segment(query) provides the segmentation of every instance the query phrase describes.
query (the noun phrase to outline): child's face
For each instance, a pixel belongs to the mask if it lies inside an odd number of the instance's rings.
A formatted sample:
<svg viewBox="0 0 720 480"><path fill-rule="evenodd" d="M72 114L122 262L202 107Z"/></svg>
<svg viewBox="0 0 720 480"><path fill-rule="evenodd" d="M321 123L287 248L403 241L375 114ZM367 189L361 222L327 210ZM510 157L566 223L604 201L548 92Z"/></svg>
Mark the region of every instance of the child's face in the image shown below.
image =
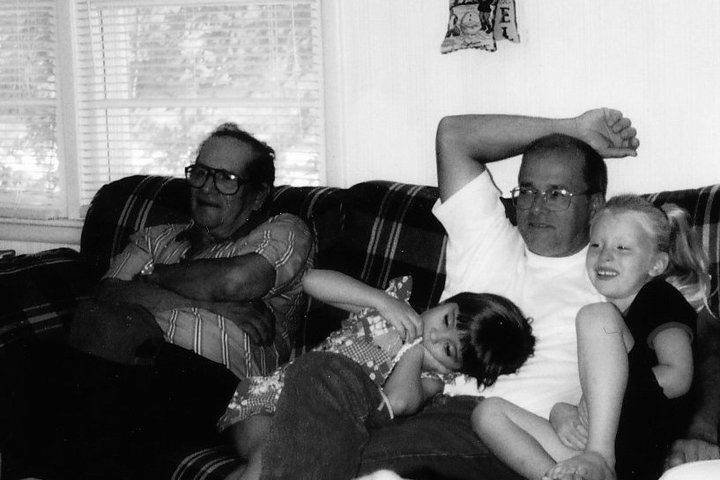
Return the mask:
<svg viewBox="0 0 720 480"><path fill-rule="evenodd" d="M458 306L454 303L445 303L428 310L421 315L423 322L423 344L427 351L431 355L434 362L447 371L458 371L462 365L461 348L460 338L457 330L456 323L458 312ZM439 367L433 369L443 373Z"/></svg>
<svg viewBox="0 0 720 480"><path fill-rule="evenodd" d="M641 213L633 212L614 212L602 211L594 221L591 229L589 247L586 259L586 267L590 279L597 290L622 311L628 308L643 285L653 277L662 273L667 265L667 254L658 252L653 238L646 226L647 222Z"/></svg>

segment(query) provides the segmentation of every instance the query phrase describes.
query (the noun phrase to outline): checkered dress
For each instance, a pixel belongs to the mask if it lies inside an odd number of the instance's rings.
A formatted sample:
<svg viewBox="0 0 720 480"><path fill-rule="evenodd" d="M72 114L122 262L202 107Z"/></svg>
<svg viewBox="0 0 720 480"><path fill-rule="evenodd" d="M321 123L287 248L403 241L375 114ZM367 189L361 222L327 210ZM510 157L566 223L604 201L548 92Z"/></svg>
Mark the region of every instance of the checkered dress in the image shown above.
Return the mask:
<svg viewBox="0 0 720 480"><path fill-rule="evenodd" d="M407 351L399 334L377 311L367 307L358 313L353 314L343 322L342 327L334 332L320 345L314 351L332 352L346 356L359 364L376 384L381 387L389 376L402 354ZM241 381L232 398L225 413L218 422L218 429L222 431L231 425L256 414L274 414L277 402L284 384L284 376L288 365L278 368L272 375L249 377ZM410 300L411 278L407 276L391 280L390 285L386 290L389 295L405 301Z"/></svg>

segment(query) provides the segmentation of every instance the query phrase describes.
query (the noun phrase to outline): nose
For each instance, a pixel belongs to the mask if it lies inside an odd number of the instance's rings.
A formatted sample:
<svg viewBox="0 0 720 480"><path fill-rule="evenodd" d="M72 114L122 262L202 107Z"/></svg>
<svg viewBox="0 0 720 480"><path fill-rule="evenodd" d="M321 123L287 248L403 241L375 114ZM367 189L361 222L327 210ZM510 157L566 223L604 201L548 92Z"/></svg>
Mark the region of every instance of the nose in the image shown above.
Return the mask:
<svg viewBox="0 0 720 480"><path fill-rule="evenodd" d="M546 209L546 192L537 192L533 197L531 208L532 211L538 211Z"/></svg>
<svg viewBox="0 0 720 480"><path fill-rule="evenodd" d="M609 261L613 259L612 249L611 249L607 247L602 247L599 257L601 261Z"/></svg>

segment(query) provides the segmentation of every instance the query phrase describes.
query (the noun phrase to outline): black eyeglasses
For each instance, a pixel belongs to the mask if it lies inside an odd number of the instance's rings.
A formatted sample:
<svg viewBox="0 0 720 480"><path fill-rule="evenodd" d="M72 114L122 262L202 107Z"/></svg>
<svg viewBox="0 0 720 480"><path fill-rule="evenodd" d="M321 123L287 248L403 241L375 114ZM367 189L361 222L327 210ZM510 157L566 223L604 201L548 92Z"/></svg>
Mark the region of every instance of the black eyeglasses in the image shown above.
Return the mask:
<svg viewBox="0 0 720 480"><path fill-rule="evenodd" d="M563 188L551 188L541 192L537 189L530 187L516 187L510 191L513 202L517 209L524 210L531 208L536 197L540 195L546 208L553 211L562 211L568 209L571 203L572 197L589 194L589 191L573 193Z"/></svg>
<svg viewBox="0 0 720 480"><path fill-rule="evenodd" d="M210 177L212 177L216 188L221 194L228 195L232 195L238 192L241 185L249 183L248 179L241 178L237 175L224 169L217 169L200 164L195 164L185 167L185 177L192 188L202 188Z"/></svg>

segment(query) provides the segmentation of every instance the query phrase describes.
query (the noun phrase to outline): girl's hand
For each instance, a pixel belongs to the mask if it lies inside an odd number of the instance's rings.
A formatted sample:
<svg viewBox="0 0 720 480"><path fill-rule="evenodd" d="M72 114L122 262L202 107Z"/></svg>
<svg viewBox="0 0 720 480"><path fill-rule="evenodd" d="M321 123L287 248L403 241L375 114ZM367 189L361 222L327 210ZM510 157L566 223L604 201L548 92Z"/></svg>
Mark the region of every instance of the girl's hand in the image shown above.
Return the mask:
<svg viewBox="0 0 720 480"><path fill-rule="evenodd" d="M420 315L415 312L412 307L405 302L394 298L386 294L383 294L383 299L376 308L381 316L387 320L398 332L405 343L415 340L418 336L422 335L423 329L423 323Z"/></svg>
<svg viewBox="0 0 720 480"><path fill-rule="evenodd" d="M553 407L550 414L549 420L553 428L564 445L575 450L584 450L586 446L588 438L588 432L586 426L581 417L580 409L572 405L565 403L556 403Z"/></svg>

